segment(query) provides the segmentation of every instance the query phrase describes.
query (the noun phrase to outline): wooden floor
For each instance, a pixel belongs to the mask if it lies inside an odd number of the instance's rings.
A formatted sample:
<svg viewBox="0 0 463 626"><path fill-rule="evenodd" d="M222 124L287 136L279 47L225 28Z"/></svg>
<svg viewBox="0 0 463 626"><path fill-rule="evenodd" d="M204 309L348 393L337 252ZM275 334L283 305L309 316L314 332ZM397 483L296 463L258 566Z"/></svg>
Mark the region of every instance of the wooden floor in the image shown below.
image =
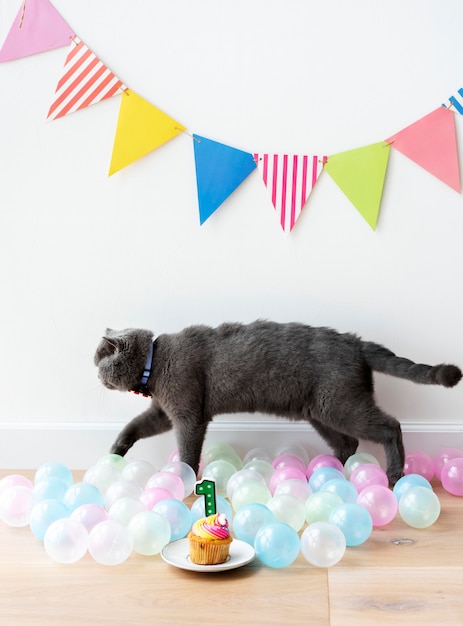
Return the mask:
<svg viewBox="0 0 463 626"><path fill-rule="evenodd" d="M7 626L45 626L149 625L184 625L208 622L222 626L295 625L367 626L389 624L463 625L463 498L452 497L436 484L435 490L441 500L442 510L439 520L430 529L418 530L409 527L397 517L387 528L374 531L369 540L359 547L349 548L341 562L330 569L319 569L309 565L301 555L291 566L280 570L267 568L256 561L242 568L214 574L184 571L166 564L159 556L145 558L134 553L124 564L114 567L99 566L89 555L74 565L60 565L50 560L41 542L34 537L28 528L10 528L0 522L0 624ZM12 472L2 470L0 478Z"/></svg>

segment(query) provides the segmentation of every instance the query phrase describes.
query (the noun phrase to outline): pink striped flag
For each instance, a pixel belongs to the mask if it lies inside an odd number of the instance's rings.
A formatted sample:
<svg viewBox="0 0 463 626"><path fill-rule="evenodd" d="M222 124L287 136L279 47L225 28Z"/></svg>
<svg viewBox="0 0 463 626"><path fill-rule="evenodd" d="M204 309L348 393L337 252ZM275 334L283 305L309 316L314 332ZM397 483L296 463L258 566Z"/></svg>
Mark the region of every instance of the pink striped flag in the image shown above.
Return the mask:
<svg viewBox="0 0 463 626"><path fill-rule="evenodd" d="M66 59L62 76L57 85L55 93L55 98L48 112L47 119L55 119L111 97L117 94L119 90L124 91L126 87L95 55L78 37L74 36L71 47Z"/></svg>
<svg viewBox="0 0 463 626"><path fill-rule="evenodd" d="M269 191L281 226L284 232L291 232L327 160L326 156L262 154L255 153L254 157L263 179L264 183Z"/></svg>

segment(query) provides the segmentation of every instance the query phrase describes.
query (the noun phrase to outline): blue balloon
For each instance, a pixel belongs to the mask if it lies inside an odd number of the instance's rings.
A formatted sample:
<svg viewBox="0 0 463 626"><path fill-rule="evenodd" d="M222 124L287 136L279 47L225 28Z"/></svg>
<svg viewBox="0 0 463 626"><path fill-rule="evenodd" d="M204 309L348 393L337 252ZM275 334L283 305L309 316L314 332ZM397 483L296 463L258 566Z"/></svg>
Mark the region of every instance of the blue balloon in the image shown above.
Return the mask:
<svg viewBox="0 0 463 626"><path fill-rule="evenodd" d="M358 492L354 485L349 481L344 478L335 478L337 479L332 479L325 483L323 485L320 490L322 492L330 492L335 494L339 496L345 502L357 502Z"/></svg>
<svg viewBox="0 0 463 626"><path fill-rule="evenodd" d="M188 533L192 525L192 515L190 510L184 502L174 499L166 499L159 502L153 507L152 511L159 514L168 521L171 528L171 542L184 538Z"/></svg>
<svg viewBox="0 0 463 626"><path fill-rule="evenodd" d="M329 522L334 524L340 528L346 539L346 545L350 547L359 545L365 542L371 535L373 528L373 523L371 515L365 508L358 504L347 502L336 507L331 513L329 518Z"/></svg>
<svg viewBox="0 0 463 626"><path fill-rule="evenodd" d="M314 494L322 488L324 484L333 479L342 479L346 480L343 473L339 470L335 468L331 467L321 467L313 472L309 480L309 486Z"/></svg>
<svg viewBox="0 0 463 626"><path fill-rule="evenodd" d="M58 478L66 483L68 487L72 485L73 481L73 476L71 470L64 464L59 462L51 461L40 466L36 472L34 478L34 483L36 484L40 482L44 479L50 477Z"/></svg>
<svg viewBox="0 0 463 626"><path fill-rule="evenodd" d="M218 513L224 514L230 525L232 522L232 517L233 515L231 506L224 497L216 495L216 507ZM192 524L196 521L200 519L205 517L205 498L202 496L195 500L191 508L192 520Z"/></svg>
<svg viewBox="0 0 463 626"><path fill-rule="evenodd" d="M69 511L65 504L60 501L51 499L43 499L34 506L31 512L29 523L32 532L36 537L42 541L49 526L54 522L60 519L69 517Z"/></svg>
<svg viewBox="0 0 463 626"><path fill-rule="evenodd" d="M50 499L62 501L69 486L62 479L51 476L42 479L34 485L34 494L37 500Z"/></svg>
<svg viewBox="0 0 463 626"><path fill-rule="evenodd" d="M279 522L275 522L266 525L260 528L256 535L254 545L257 556L263 564L273 568L282 568L288 566L295 561L300 551L300 541L298 533L292 527L287 524Z"/></svg>
<svg viewBox="0 0 463 626"><path fill-rule="evenodd" d="M255 538L257 533L262 527L275 521L275 517L272 511L266 506L260 503L251 503L238 509L233 520L233 530L236 538L254 546Z"/></svg>
<svg viewBox="0 0 463 626"><path fill-rule="evenodd" d="M417 486L422 486L432 490L431 484L426 478L421 475L417 474L409 474L405 475L398 480L393 489L393 493L396 495L398 502L403 495L409 488Z"/></svg>
<svg viewBox="0 0 463 626"><path fill-rule="evenodd" d="M104 497L98 488L90 483L80 482L72 485L67 490L63 499L64 504L68 507L71 512L78 507L84 504L96 504L104 507Z"/></svg>

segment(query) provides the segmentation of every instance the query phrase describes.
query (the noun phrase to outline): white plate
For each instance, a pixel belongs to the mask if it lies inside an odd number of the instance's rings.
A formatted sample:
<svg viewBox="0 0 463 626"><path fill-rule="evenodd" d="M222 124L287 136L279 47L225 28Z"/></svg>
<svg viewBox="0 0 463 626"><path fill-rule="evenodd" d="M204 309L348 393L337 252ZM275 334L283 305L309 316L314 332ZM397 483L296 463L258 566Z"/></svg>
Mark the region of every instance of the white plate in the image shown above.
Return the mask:
<svg viewBox="0 0 463 626"><path fill-rule="evenodd" d="M166 563L182 569L200 572L218 572L237 568L245 565L251 562L255 557L255 550L249 543L235 539L230 545L230 551L229 556L226 562L215 565L201 565L193 563L190 559L189 554L189 542L188 538L184 538L166 545L161 552L161 556Z"/></svg>

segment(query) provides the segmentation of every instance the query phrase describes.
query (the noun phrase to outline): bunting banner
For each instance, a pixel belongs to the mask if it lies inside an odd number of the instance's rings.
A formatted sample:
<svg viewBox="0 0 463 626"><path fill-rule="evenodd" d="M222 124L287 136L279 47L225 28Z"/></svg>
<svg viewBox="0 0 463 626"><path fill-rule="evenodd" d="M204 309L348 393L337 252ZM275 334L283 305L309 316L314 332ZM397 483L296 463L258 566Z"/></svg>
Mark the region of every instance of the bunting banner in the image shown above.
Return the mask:
<svg viewBox="0 0 463 626"><path fill-rule="evenodd" d="M246 178L256 167L256 163L252 154L234 148L194 134L193 139L200 221L201 226Z"/></svg>
<svg viewBox="0 0 463 626"><path fill-rule="evenodd" d="M109 172L109 176L149 153L176 136L185 130L184 126L142 98L130 89L126 89L121 96L121 102L111 162Z"/></svg>
<svg viewBox="0 0 463 626"><path fill-rule="evenodd" d="M439 108L415 122L386 140L392 147L400 152L448 185L456 191L460 193L460 179L454 113L449 109L440 106Z"/></svg>
<svg viewBox="0 0 463 626"><path fill-rule="evenodd" d="M375 231L379 212L382 193L387 167L390 148L389 143L380 142L366 146L329 156L324 168L334 181L357 209L374 231Z"/></svg>
<svg viewBox="0 0 463 626"><path fill-rule="evenodd" d="M256 153L254 157L265 185L268 190L280 224L285 233L291 232L304 207L311 192L327 160L326 156L321 157L314 155L296 155L260 154Z"/></svg>
<svg viewBox="0 0 463 626"><path fill-rule="evenodd" d="M48 112L47 119L54 119L64 116L69 113L79 110L113 96L126 90L127 88L95 55L76 35L72 41L69 53L66 58L62 75L56 87L55 98Z"/></svg>
<svg viewBox="0 0 463 626"><path fill-rule="evenodd" d="M0 62L9 61L69 45L74 33L51 3L47 0L24 0L8 33L0 52Z"/></svg>
<svg viewBox="0 0 463 626"><path fill-rule="evenodd" d="M463 114L463 88L460 88L454 95L450 96L447 102L442 105L447 108L453 107L458 113Z"/></svg>

